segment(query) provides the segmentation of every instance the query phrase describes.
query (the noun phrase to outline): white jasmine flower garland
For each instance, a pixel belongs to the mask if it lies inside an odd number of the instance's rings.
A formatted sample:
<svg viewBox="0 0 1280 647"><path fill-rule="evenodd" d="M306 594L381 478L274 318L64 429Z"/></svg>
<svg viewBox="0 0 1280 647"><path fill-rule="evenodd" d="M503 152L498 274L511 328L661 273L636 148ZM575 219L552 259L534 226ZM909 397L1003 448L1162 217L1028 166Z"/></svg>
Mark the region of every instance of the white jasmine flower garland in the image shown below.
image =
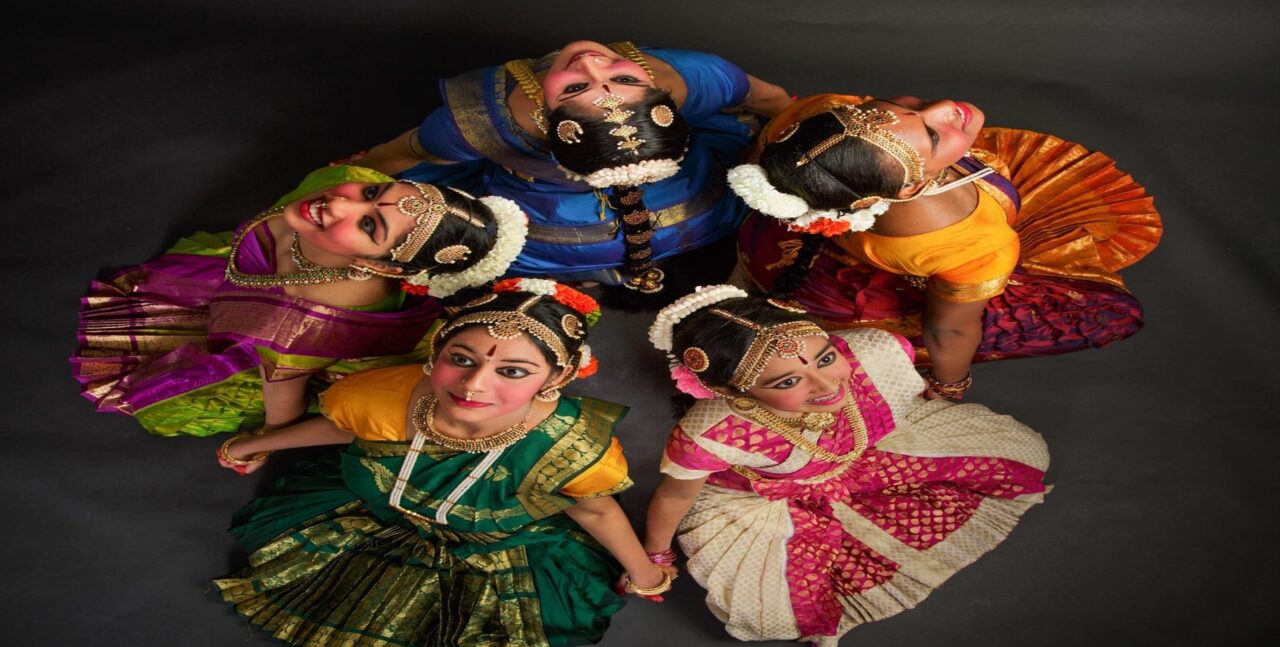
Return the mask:
<svg viewBox="0 0 1280 647"><path fill-rule="evenodd" d="M729 299L748 296L747 292L737 287L728 285L698 286L695 292L682 297L660 310L648 332L649 340L656 349L670 353L673 347L673 330L675 325L695 312L701 309Z"/></svg>
<svg viewBox="0 0 1280 647"><path fill-rule="evenodd" d="M494 213L497 225L497 233L494 246L486 256L470 268L456 273L443 273L431 276L423 272L408 278L409 283L428 287L430 295L436 297L449 296L464 288L480 286L503 275L518 256L525 243L528 231L528 219L525 213L511 200L497 196L487 196L479 199Z"/></svg>
<svg viewBox="0 0 1280 647"><path fill-rule="evenodd" d="M668 159L647 160L622 166L602 169L585 176L561 167L567 178L577 181L584 181L596 188L605 188L613 186L635 186L668 178L679 172L679 159Z"/></svg>
<svg viewBox="0 0 1280 647"><path fill-rule="evenodd" d="M890 201L882 199L875 200L865 208L849 211L840 211L811 209L807 202L798 196L777 190L769 181L763 168L754 164L745 164L732 168L728 174L728 185L752 209L780 220L795 230L807 230L823 221L847 224L847 228L838 228L844 231L865 231L873 226L877 217L888 210Z"/></svg>

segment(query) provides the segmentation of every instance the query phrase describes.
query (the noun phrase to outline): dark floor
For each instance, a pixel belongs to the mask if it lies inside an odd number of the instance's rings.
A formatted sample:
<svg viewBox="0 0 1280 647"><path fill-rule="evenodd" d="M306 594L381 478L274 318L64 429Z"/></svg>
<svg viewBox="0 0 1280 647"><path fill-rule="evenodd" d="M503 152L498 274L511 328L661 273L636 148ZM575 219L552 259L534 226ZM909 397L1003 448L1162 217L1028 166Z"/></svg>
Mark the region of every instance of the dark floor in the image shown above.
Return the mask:
<svg viewBox="0 0 1280 647"><path fill-rule="evenodd" d="M1280 630L1269 580L1278 576L1276 490L1278 267L1271 254L1280 237L1274 206L1279 12L1272 3L1114 2L864 2L833 0L706 2L411 2L119 0L111 3L27 3L6 19L4 133L4 317L0 324L8 362L2 407L10 412L4 478L10 509L0 560L6 645L186 645L267 644L211 595L208 581L243 562L225 527L232 512L266 482L267 475L241 479L214 464L215 440L148 438L127 418L93 414L69 376L77 300L91 276L154 256L182 233L234 226L288 188L310 168L400 133L438 104L434 78L517 57L536 55L582 37L713 51L798 94L834 91L964 98L986 108L989 124L1041 129L1107 151L1154 194L1168 229L1159 250L1125 275L1147 308L1148 328L1130 341L1076 355L980 366L972 399L1017 417L1044 434L1053 453L1053 492L997 550L951 580L917 609L851 632L845 645L1274 645ZM608 313L592 340L605 370L577 389L634 407L621 429L638 485L623 500L637 514L655 484L659 448L670 423L662 358L644 342L645 316ZM733 643L707 611L695 583L685 579L662 606L636 601L616 616L605 645L725 645Z"/></svg>

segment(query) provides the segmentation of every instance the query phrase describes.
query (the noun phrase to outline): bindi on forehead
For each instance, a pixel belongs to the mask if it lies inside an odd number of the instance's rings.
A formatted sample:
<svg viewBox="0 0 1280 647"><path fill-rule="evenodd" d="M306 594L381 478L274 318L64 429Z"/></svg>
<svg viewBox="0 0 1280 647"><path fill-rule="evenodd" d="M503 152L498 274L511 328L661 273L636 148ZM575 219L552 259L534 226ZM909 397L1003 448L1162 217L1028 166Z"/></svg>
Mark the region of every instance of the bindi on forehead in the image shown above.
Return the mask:
<svg viewBox="0 0 1280 647"><path fill-rule="evenodd" d="M498 348L495 343L486 353L486 357L490 358L494 357Z"/></svg>

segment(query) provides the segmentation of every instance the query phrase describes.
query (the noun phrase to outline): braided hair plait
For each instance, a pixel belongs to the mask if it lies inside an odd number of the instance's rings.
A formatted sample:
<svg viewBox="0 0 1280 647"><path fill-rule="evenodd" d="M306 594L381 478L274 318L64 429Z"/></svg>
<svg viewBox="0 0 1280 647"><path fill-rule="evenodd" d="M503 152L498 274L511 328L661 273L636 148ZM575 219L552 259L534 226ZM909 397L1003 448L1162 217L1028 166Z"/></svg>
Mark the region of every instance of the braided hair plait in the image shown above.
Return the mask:
<svg viewBox="0 0 1280 647"><path fill-rule="evenodd" d="M806 281L810 270L826 239L822 234L806 233L801 235L801 245L792 263L785 268L775 281L768 293L768 297L784 300L791 300L796 292Z"/></svg>

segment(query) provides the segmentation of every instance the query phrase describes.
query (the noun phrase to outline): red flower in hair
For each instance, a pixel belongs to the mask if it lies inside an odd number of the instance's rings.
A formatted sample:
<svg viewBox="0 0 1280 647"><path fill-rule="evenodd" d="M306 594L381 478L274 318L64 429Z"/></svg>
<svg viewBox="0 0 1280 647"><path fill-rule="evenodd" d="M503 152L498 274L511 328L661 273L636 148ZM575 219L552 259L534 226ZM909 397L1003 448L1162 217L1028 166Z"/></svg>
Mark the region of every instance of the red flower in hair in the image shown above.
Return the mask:
<svg viewBox="0 0 1280 647"><path fill-rule="evenodd" d="M592 356L586 366L581 367L577 373L577 378L585 378L589 377L597 372L599 367L598 359L594 356Z"/></svg>
<svg viewBox="0 0 1280 647"><path fill-rule="evenodd" d="M850 223L842 221L820 218L807 226L799 228L795 227L788 227L792 229L803 233L818 234L828 237L835 237L845 233L850 230Z"/></svg>
<svg viewBox="0 0 1280 647"><path fill-rule="evenodd" d="M406 280L402 280L400 286L401 290L409 294L421 296L425 296L429 294L429 287L410 283Z"/></svg>

